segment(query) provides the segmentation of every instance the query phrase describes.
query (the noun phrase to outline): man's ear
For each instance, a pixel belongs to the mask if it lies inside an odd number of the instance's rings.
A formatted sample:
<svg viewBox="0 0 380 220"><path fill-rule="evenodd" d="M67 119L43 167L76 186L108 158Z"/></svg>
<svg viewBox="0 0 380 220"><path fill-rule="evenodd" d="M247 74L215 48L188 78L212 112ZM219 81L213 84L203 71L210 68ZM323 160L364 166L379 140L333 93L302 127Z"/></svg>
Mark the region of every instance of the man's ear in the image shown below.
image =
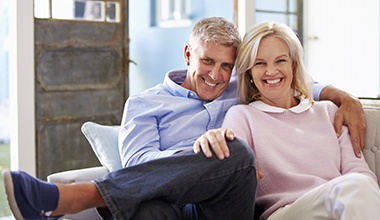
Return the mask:
<svg viewBox="0 0 380 220"><path fill-rule="evenodd" d="M186 44L184 48L184 60L187 66L188 66L190 65L190 61L191 49L189 44Z"/></svg>

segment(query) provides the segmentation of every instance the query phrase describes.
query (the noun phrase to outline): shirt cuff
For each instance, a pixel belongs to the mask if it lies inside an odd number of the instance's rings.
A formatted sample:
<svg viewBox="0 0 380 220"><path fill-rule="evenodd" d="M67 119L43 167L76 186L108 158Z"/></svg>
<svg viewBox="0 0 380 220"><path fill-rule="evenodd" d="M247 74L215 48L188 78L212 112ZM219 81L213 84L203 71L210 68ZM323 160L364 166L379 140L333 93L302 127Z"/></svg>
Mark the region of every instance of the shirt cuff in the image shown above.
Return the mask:
<svg viewBox="0 0 380 220"><path fill-rule="evenodd" d="M323 84L316 82L314 82L313 87L313 92L314 100L316 101L320 101L320 94L323 89L324 88L329 84Z"/></svg>

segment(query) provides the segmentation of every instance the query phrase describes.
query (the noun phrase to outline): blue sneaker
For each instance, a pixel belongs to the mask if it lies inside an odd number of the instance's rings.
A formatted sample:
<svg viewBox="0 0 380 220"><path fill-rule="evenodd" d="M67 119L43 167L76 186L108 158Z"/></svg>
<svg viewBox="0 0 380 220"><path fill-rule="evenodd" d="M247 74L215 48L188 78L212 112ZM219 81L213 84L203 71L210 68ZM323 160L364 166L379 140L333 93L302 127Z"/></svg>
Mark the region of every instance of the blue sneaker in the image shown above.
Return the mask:
<svg viewBox="0 0 380 220"><path fill-rule="evenodd" d="M5 189L9 205L14 217L18 220L28 219L32 220L41 219L59 219L61 216L50 217L51 212L56 209L58 204L59 194L58 187L54 184L47 182L42 181L33 177L26 173L21 171L14 171L4 170L2 173Z"/></svg>

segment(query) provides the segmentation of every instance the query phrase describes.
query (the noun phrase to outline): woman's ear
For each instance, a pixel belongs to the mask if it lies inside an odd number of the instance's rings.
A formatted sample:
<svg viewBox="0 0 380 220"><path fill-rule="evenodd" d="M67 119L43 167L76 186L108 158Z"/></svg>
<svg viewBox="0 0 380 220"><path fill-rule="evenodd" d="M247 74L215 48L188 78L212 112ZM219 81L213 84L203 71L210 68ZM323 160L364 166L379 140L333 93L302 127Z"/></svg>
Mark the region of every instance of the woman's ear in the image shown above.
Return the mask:
<svg viewBox="0 0 380 220"><path fill-rule="evenodd" d="M298 63L294 60L293 59L292 65L293 73L298 67Z"/></svg>

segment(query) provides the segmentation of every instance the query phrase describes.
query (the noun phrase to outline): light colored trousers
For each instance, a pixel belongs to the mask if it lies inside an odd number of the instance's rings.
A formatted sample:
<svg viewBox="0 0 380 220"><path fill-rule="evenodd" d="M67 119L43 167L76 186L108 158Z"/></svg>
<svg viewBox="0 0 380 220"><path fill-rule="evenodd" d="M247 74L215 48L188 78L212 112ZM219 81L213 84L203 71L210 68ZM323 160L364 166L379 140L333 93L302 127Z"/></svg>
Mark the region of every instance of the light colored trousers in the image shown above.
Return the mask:
<svg viewBox="0 0 380 220"><path fill-rule="evenodd" d="M369 220L380 219L380 189L376 181L367 175L355 173L350 173L334 179L308 192L299 198L293 203L277 210L267 220L303 220L332 219L336 220L340 219L349 220Z"/></svg>

